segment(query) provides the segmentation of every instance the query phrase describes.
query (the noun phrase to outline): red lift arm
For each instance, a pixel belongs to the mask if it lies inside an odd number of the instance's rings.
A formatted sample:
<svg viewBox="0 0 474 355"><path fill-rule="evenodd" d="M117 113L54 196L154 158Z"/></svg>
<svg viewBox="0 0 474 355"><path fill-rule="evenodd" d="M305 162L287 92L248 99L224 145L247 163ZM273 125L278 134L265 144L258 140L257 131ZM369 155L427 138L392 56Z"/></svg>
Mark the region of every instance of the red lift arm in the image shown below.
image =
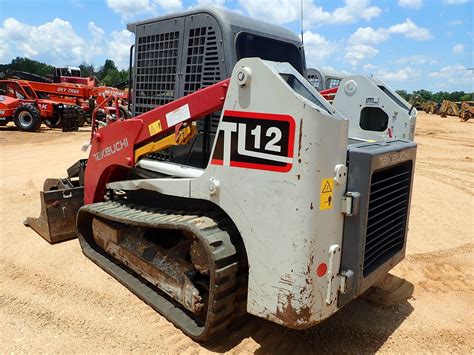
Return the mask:
<svg viewBox="0 0 474 355"><path fill-rule="evenodd" d="M116 122L95 131L92 138L92 144L85 173L84 186L84 204L102 201L105 191L105 187L108 182L120 180L135 163L135 157L134 153L136 148L174 131L178 131L183 123L189 123L218 110L222 109L230 79L227 79L157 108L131 119Z"/></svg>

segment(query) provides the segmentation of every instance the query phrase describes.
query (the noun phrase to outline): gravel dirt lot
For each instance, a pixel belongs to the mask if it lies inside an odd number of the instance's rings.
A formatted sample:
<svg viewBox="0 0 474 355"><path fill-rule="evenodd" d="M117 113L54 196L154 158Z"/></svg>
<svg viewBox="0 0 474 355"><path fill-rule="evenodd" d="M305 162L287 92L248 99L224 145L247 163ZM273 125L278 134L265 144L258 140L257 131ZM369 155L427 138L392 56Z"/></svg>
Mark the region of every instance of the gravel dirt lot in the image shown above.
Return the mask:
<svg viewBox="0 0 474 355"><path fill-rule="evenodd" d="M195 343L99 268L83 256L76 239L52 246L21 223L26 217L39 215L39 191L45 178L65 176L66 168L84 155L79 148L88 137L88 131L64 133L47 129L35 134L19 132L12 127L0 127L0 205L1 209L0 238L0 353L23 352L97 353L128 352L200 353L217 352L244 353L292 353L296 354L329 352L368 353L448 352L467 353L474 352L474 163L474 120L462 124L458 118L447 118L421 113L418 120L416 140L419 145L406 258L377 286L361 298L352 302L326 322L306 331L293 331L251 316L246 317L226 333L208 344Z"/></svg>

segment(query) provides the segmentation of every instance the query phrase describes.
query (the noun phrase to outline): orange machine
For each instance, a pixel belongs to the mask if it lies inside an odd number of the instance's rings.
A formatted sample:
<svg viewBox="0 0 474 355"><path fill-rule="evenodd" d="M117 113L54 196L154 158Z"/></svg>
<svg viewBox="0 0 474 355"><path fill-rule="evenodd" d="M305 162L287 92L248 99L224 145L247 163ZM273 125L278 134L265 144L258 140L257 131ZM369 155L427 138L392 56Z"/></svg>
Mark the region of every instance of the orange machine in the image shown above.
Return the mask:
<svg viewBox="0 0 474 355"><path fill-rule="evenodd" d="M67 96L50 98L38 95L31 82L23 80L0 80L0 125L3 126L12 120L20 130L27 131L37 131L43 122L48 126L52 126L62 118L73 118L81 114L79 108L76 104L76 99Z"/></svg>

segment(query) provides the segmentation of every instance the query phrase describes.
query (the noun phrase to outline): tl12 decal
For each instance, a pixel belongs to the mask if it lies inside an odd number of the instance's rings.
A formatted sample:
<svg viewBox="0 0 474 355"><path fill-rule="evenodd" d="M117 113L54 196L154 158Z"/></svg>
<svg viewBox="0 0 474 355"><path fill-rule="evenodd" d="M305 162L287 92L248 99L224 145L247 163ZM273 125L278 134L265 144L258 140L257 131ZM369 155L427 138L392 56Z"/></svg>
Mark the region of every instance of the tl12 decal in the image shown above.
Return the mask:
<svg viewBox="0 0 474 355"><path fill-rule="evenodd" d="M231 111L226 111L220 124L211 164L281 172L287 172L291 169L293 160L295 125L294 119L288 115Z"/></svg>

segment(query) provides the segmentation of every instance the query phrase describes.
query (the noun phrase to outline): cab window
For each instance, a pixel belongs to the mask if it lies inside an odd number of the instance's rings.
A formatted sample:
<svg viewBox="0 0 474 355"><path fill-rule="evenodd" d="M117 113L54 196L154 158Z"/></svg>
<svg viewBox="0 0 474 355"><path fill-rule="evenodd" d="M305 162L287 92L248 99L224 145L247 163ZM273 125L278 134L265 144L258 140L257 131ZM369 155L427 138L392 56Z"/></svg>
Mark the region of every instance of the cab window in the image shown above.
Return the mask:
<svg viewBox="0 0 474 355"><path fill-rule="evenodd" d="M237 59L239 60L243 58L254 57L277 62L287 62L291 64L302 76L304 71L301 53L295 45L285 42L264 37L248 33L243 32L238 35L236 42L236 49Z"/></svg>

